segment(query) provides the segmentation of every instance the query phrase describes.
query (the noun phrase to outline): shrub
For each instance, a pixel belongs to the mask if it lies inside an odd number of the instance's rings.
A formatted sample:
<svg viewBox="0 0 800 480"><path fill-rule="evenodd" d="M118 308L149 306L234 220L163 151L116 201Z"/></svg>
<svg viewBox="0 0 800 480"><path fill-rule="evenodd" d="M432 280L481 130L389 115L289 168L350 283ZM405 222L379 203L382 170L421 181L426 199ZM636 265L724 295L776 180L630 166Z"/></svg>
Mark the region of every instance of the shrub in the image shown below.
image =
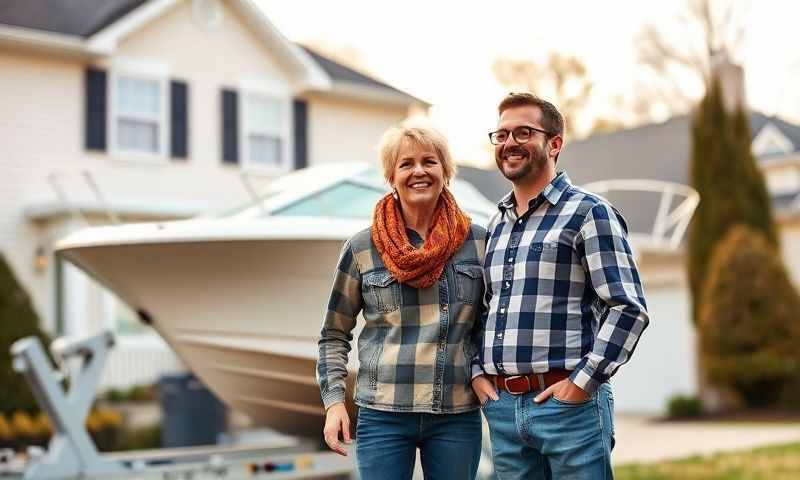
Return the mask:
<svg viewBox="0 0 800 480"><path fill-rule="evenodd" d="M129 450L156 449L162 447L161 438L161 428L160 424L155 424L150 426L125 430L121 432L120 439L118 446L118 450L124 451Z"/></svg>
<svg viewBox="0 0 800 480"><path fill-rule="evenodd" d="M122 417L120 413L114 410L106 408L99 408L91 411L86 420L86 427L98 450L103 452L115 450L119 443L120 434L122 427Z"/></svg>
<svg viewBox="0 0 800 480"><path fill-rule="evenodd" d="M747 115L741 106L733 113L726 111L722 98L723 93L719 81L714 80L693 116L691 130L692 147L690 165L691 185L699 192L701 200L693 216L688 233L688 269L693 308L692 319L698 325L705 282L709 275L711 258L716 247L732 226L743 224L763 234L767 242L774 246L779 245L777 229L772 216L770 199L763 175L757 165L751 150L751 133Z"/></svg>
<svg viewBox="0 0 800 480"><path fill-rule="evenodd" d="M19 409L33 414L38 411L38 407L30 389L24 377L12 369L12 361L9 347L17 340L29 336L38 336L45 346L49 344L49 340L39 327L39 320L32 306L28 295L20 285L1 253L0 256L0 412L10 416Z"/></svg>
<svg viewBox="0 0 800 480"><path fill-rule="evenodd" d="M14 445L13 441L15 437L14 432L10 424L6 419L4 415L0 414L0 448L12 448Z"/></svg>
<svg viewBox="0 0 800 480"><path fill-rule="evenodd" d="M686 418L694 418L699 417L702 413L702 405L700 399L694 396L680 395L673 395L668 402L668 417L677 419Z"/></svg>
<svg viewBox="0 0 800 480"><path fill-rule="evenodd" d="M746 406L760 406L775 405L788 399L781 398L788 385L797 380L800 363L800 297L791 282L777 251L760 233L742 226L732 228L717 248L711 262L700 315L700 334L703 359L710 382L731 389L739 395Z"/></svg>

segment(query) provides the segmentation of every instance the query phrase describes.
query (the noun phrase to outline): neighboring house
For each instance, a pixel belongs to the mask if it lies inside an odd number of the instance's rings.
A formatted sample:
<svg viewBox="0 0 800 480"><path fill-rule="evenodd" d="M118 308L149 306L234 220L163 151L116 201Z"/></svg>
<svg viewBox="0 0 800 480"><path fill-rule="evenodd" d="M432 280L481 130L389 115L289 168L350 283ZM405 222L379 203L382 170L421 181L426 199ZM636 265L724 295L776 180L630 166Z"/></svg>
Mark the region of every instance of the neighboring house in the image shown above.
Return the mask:
<svg viewBox="0 0 800 480"><path fill-rule="evenodd" d="M677 393L698 394L696 362L696 334L690 315L691 300L688 288L684 249L672 250L639 244L636 248L652 322L638 346L631 362L623 367L613 381L616 393L616 405L621 410L655 413L662 412L669 397ZM690 129L691 118L687 115L673 118L665 122L607 134L596 135L573 143L568 142L559 158L558 167L567 171L574 183L579 184L612 179L652 179L689 185ZM754 112L749 115L752 134L752 150L765 176L773 202L773 211L780 226L784 260L796 284L800 285L800 210L800 126ZM622 211L632 232L644 233L652 232L660 195L639 194L616 194L608 197ZM461 167L458 173L471 182L488 198L494 201L511 189L497 171L485 171Z"/></svg>
<svg viewBox="0 0 800 480"><path fill-rule="evenodd" d="M3 93L3 114L0 120L0 205L0 249L27 290L46 329L55 334L83 335L109 327L118 334L119 343L108 365L104 386L121 386L154 381L161 372L182 367L158 336L144 328L124 305L77 270L52 258L53 241L86 224L182 218L248 201L243 176L256 188L293 169L335 161L374 161L378 137L387 127L429 107L427 103L288 41L270 23L261 10L248 0L73 0L61 2L42 0L5 0L0 3L0 89Z"/></svg>

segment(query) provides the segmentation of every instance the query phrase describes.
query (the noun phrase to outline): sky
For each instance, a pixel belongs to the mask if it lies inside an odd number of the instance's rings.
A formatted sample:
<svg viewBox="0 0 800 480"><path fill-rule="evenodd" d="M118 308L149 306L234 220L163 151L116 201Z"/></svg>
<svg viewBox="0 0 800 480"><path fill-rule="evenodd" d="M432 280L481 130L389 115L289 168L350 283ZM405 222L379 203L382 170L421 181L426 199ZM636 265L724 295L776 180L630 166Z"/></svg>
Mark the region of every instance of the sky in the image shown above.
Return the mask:
<svg viewBox="0 0 800 480"><path fill-rule="evenodd" d="M551 52L576 56L585 64L594 86L591 108L598 112L613 113L613 97L629 95L636 83L644 78L636 60L637 34L647 22L667 26L684 5L683 1L625 0L606 2L567 0L556 2L528 1L506 1L501 3L406 0L399 2L342 0L335 2L256 0L267 16L284 35L293 41L355 50L361 68L386 82L433 104L430 121L449 138L455 157L462 163L487 166L492 162L486 146L486 134L496 124L496 104L508 90L497 82L491 69L492 62L499 56L543 62ZM775 114L800 122L800 37L797 20L800 16L800 1L761 0L750 3L742 20L746 31L740 58L745 68L747 100L751 107L770 115ZM671 35L680 36L683 32L676 27Z"/></svg>

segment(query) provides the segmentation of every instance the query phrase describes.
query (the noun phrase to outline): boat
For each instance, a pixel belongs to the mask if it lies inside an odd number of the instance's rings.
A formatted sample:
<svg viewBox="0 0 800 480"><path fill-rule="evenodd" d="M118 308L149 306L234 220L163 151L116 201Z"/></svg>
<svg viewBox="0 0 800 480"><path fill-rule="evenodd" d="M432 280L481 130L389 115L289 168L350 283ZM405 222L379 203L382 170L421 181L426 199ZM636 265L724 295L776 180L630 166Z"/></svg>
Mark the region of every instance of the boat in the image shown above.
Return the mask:
<svg viewBox="0 0 800 480"><path fill-rule="evenodd" d="M389 190L376 167L358 162L315 166L291 173L272 182L266 190L244 205L184 220L91 227L70 234L56 243L56 253L81 269L111 291L138 313L140 319L153 327L195 375L229 407L248 416L254 424L295 436L320 436L325 414L315 376L318 336L327 305L333 273L344 241L370 224L374 203ZM495 207L469 183L453 179L450 188L460 205L477 223L485 223ZM357 370L355 355L351 355L350 372ZM355 410L350 397L347 404L352 414Z"/></svg>

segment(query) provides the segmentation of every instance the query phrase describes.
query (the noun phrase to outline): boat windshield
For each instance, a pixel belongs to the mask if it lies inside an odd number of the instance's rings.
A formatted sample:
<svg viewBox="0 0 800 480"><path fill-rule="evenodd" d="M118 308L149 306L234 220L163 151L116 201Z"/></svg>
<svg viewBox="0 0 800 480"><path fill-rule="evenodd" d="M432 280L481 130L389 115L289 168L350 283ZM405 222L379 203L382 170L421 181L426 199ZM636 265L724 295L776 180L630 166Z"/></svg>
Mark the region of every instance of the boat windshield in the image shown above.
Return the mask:
<svg viewBox="0 0 800 480"><path fill-rule="evenodd" d="M204 216L218 218L238 217L243 218L258 218L270 216L347 218L352 219L371 219L375 204L389 190L379 169L370 167L341 172L341 169L310 169L303 171L298 171L277 179L262 193L256 198L244 204ZM450 187L463 210L478 223L485 224L494 207L472 187L464 182L455 180Z"/></svg>
<svg viewBox="0 0 800 480"><path fill-rule="evenodd" d="M383 189L356 183L349 181L345 181L310 195L286 206L273 211L271 215L284 216L344 217L349 218L371 218L374 207L378 200L387 192Z"/></svg>

